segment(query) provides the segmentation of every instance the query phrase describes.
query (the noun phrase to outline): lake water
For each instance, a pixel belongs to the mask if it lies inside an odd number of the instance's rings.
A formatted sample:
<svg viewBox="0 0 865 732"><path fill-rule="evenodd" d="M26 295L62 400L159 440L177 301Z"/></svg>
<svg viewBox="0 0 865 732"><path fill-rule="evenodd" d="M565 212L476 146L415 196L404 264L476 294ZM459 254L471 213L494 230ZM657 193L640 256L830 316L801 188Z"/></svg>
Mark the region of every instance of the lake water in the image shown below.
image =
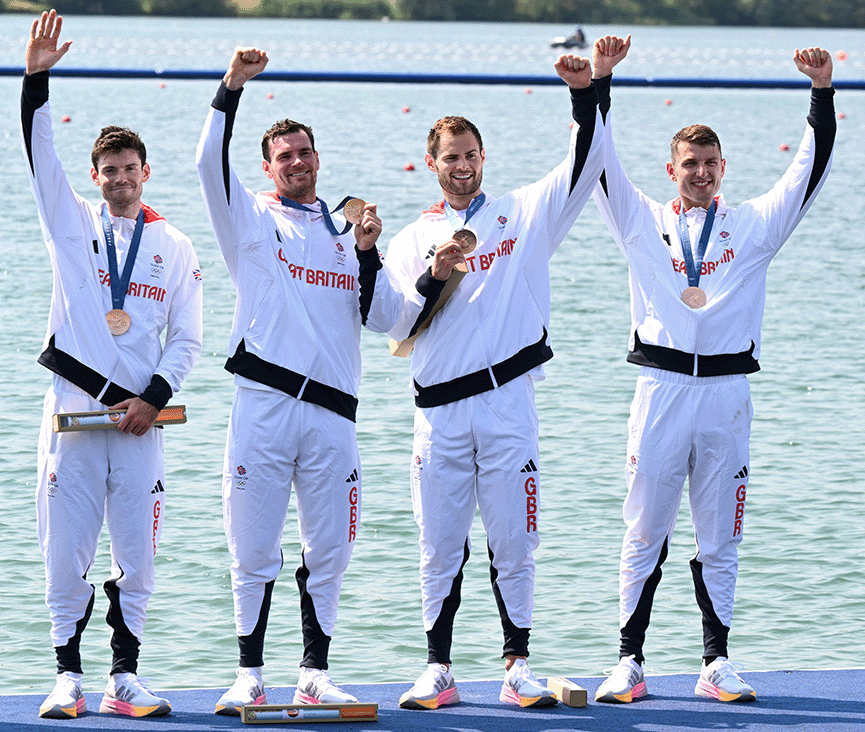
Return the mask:
<svg viewBox="0 0 865 732"><path fill-rule="evenodd" d="M861 667L865 643L862 471L865 460L865 359L861 324L865 295L862 248L865 92L838 92L839 126L834 168L819 199L770 268L761 372L751 377L754 406L752 471L730 652L747 669ZM189 424L166 429L168 509L140 669L159 688L227 685L237 664L227 554L222 528L220 493L222 456L233 385L223 368L235 296L203 211L194 164L194 148L217 82L54 79L51 92L57 143L71 180L79 192L97 194L89 179L89 150L100 126L120 122L141 131L153 170L144 198L194 240L205 277L205 344L201 360L174 401L188 405ZM590 203L553 261L553 351L545 382L538 386L543 494L531 665L538 675L599 675L617 656L617 561L621 541L626 421L638 369L625 362L629 321L626 265ZM487 154L484 189L496 195L539 178L565 155L570 108L564 89L547 87L254 82L244 95L232 145L233 161L250 188L266 188L259 162L261 133L276 119L290 116L313 124L322 161L318 193L334 202L349 192L377 203L386 228L382 243L441 196L423 163L426 131L443 114L464 114L481 127ZM235 45L258 45L270 51L271 70L334 70L552 75L551 38L572 29L552 25L450 24L257 20L67 18L64 35L75 40L64 67L224 69ZM33 501L40 402L51 377L36 361L44 335L51 280L21 153L18 102L20 79L0 76L0 315L5 330L0 463L7 499L0 523L5 589L0 599L0 693L49 690L54 672ZM413 409L405 361L390 357L384 336L364 332L358 433L364 466L364 512L353 561L347 573L331 655L332 674L340 681L411 681L426 660L417 574L418 552L408 484ZM808 105L807 90L614 89L618 152L636 184L658 199L675 195L663 169L669 137L683 125L703 121L719 131L728 163L723 191L731 205L764 191L784 172L801 136ZM634 48L620 75L797 78L791 59L794 48L817 44L848 55L836 64L836 79L865 79L865 32L843 30L586 27L587 36L634 31ZM700 663L701 629L687 562L694 552L686 506L665 567L646 646L649 672L696 672ZM455 632L454 669L457 678L494 678L500 674L501 632L490 587L483 534L478 520ZM275 590L266 648L267 684L294 684L301 650L297 593L292 574L300 555L292 510L283 547L287 564ZM101 689L110 663L104 596L97 586L97 605L83 644L86 691ZM0 66L21 66L30 17L0 17ZM109 570L106 536L89 579L99 586Z"/></svg>

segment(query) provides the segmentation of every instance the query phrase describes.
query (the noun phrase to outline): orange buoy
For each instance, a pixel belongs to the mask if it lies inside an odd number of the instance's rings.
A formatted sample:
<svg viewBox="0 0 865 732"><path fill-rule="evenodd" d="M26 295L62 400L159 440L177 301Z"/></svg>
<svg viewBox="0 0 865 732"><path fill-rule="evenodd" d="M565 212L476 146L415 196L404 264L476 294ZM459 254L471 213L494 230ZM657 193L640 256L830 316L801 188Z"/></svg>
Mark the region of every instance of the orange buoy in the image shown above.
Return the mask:
<svg viewBox="0 0 865 732"><path fill-rule="evenodd" d="M415 166L411 163L406 163L403 168L406 171L413 171L415 170Z"/></svg>

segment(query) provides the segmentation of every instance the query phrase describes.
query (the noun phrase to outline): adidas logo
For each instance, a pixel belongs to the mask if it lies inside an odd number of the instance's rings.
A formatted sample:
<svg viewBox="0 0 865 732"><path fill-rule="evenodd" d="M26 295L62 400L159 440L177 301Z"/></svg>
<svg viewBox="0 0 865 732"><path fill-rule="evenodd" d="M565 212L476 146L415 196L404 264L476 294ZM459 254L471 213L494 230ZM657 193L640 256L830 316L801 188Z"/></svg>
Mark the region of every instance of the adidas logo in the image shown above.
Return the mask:
<svg viewBox="0 0 865 732"><path fill-rule="evenodd" d="M154 494L164 492L164 488L160 480L157 480L157 482L153 489L152 488L151 494Z"/></svg>
<svg viewBox="0 0 865 732"><path fill-rule="evenodd" d="M358 473L356 468L355 468L345 482L350 483L357 482L358 478Z"/></svg>
<svg viewBox="0 0 865 732"><path fill-rule="evenodd" d="M530 459L528 463L522 468L520 472L523 473L538 472L537 468L532 459Z"/></svg>
<svg viewBox="0 0 865 732"><path fill-rule="evenodd" d="M746 478L749 474L747 466L744 466L740 472L736 475L733 477L738 480Z"/></svg>

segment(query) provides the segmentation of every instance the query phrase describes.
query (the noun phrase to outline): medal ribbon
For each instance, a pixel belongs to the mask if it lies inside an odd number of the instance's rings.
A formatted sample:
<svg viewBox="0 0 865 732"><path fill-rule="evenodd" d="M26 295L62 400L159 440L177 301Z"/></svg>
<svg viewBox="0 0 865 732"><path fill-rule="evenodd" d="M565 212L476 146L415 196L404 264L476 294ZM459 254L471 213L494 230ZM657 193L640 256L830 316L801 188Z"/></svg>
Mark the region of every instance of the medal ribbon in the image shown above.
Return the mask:
<svg viewBox="0 0 865 732"><path fill-rule="evenodd" d="M141 208L137 216L134 230L127 254L122 276L118 278L118 265L116 257L115 239L107 204L103 207L101 215L106 244L112 301L114 309L122 310L143 231L144 223L144 212Z"/></svg>
<svg viewBox="0 0 865 732"><path fill-rule="evenodd" d="M697 247L696 262L693 254L683 202L680 210L678 223L680 242L681 242L689 286L696 288L699 284L700 276L703 260L714 221L714 217L716 209L716 202L714 198L707 212Z"/></svg>
<svg viewBox="0 0 865 732"><path fill-rule="evenodd" d="M321 206L321 212L328 229L333 236L340 236L348 232L352 226L351 222L346 222L346 226L342 231L338 231L326 204L322 199L318 198L317 199ZM314 213L319 213L312 209L287 197L279 196L280 202L285 206L299 210ZM337 213L344 207L347 202L353 198L352 196L346 196L334 210L332 213Z"/></svg>
<svg viewBox="0 0 865 732"><path fill-rule="evenodd" d="M446 215L449 221L456 231L468 225L469 220L474 214L482 206L485 201L485 194L482 193L472 200L466 210L466 214L464 222L452 208L449 203L445 202L444 209Z"/></svg>

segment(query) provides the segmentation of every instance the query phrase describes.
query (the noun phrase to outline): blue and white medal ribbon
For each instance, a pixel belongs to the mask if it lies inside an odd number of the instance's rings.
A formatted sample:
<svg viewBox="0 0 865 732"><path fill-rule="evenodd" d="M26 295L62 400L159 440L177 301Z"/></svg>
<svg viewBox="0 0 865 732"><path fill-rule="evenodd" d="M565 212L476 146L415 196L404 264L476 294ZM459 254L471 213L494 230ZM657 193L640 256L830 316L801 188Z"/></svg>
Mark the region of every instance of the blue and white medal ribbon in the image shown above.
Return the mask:
<svg viewBox="0 0 865 732"><path fill-rule="evenodd" d="M706 303L706 296L704 291L699 287L700 275L707 246L713 225L717 202L713 199L708 209L698 242L696 252L692 252L691 240L683 203L679 213L678 230L689 286L681 295L681 300L694 309L703 307Z"/></svg>
<svg viewBox="0 0 865 732"><path fill-rule="evenodd" d="M336 213L342 209L347 203L353 200L360 200L350 196L346 196L334 210L330 212L325 202L319 198L315 199L321 204L321 213L328 229L333 236L340 236L346 234L352 227L352 222L347 220L345 228L341 231L338 230L332 218L331 213ZM279 200L284 206L312 213L318 213L317 211L293 200L279 195Z"/></svg>
<svg viewBox="0 0 865 732"><path fill-rule="evenodd" d="M472 200L466 210L465 218L461 219L448 202L444 202L444 208L445 214L451 224L455 230L463 229L469 222L471 218L482 206L485 201L485 194L482 193Z"/></svg>
<svg viewBox="0 0 865 732"><path fill-rule="evenodd" d="M118 277L118 265L116 255L115 239L107 204L103 206L101 215L103 231L105 236L109 271L110 285L113 309L105 316L110 331L115 337L124 334L129 328L131 324L130 316L122 309L125 299L143 231L144 223L144 212L141 208L136 218L136 223L130 243L122 275Z"/></svg>

